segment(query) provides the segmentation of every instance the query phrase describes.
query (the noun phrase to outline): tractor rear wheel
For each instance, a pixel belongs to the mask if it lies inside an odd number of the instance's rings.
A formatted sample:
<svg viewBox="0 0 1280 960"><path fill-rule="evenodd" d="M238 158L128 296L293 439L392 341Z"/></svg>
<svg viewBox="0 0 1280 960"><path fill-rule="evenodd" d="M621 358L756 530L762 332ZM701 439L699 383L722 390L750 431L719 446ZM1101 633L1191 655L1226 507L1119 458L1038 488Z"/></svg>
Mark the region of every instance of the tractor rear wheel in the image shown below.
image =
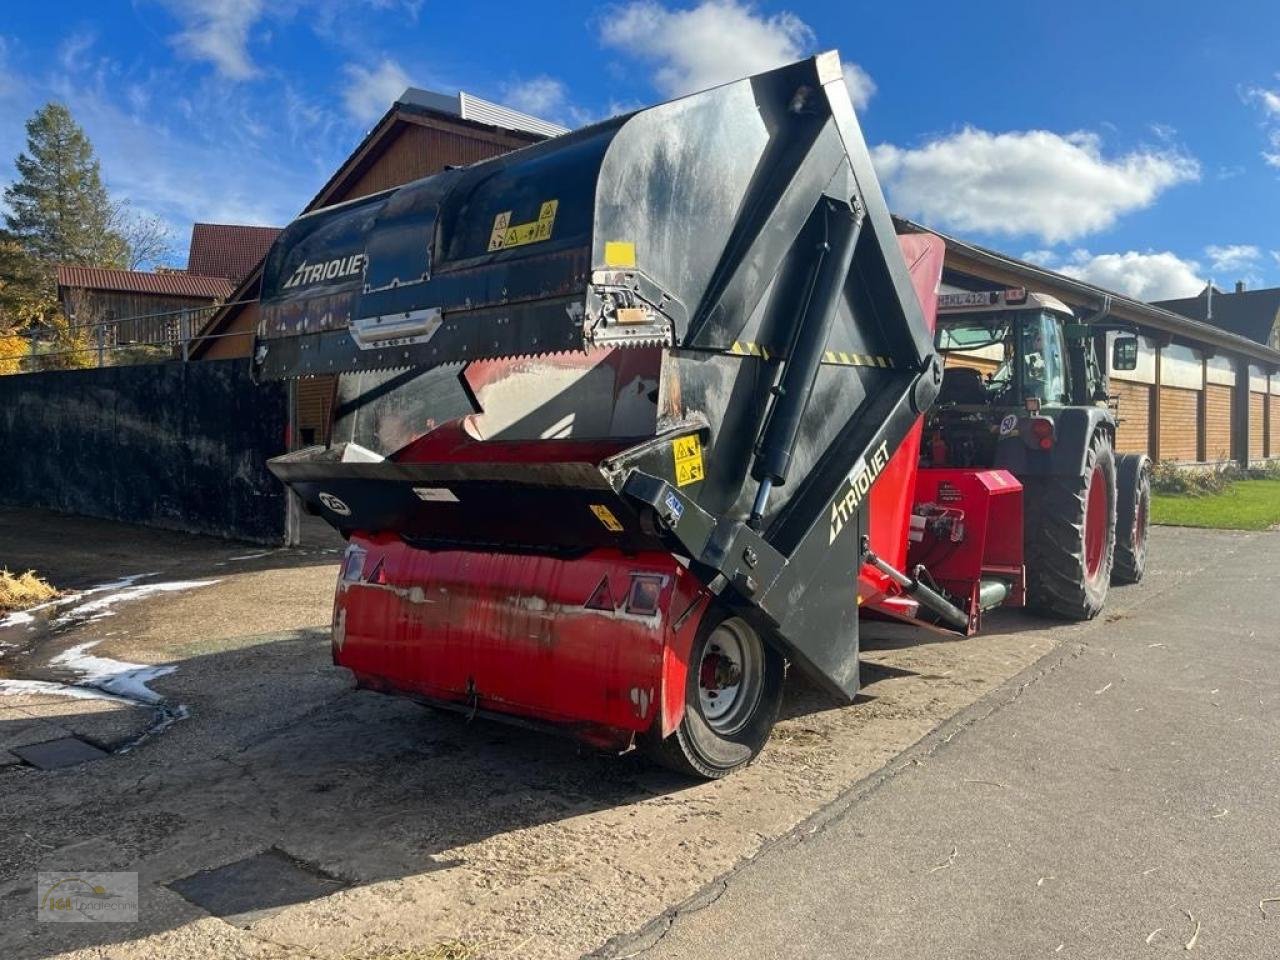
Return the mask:
<svg viewBox="0 0 1280 960"><path fill-rule="evenodd" d="M784 659L745 620L734 616L719 618L714 614L706 618L691 651L686 689L684 716L676 730L665 739L642 738L641 747L653 760L683 775L717 780L753 761L768 739L780 707L785 669Z"/></svg>
<svg viewBox="0 0 1280 960"><path fill-rule="evenodd" d="M1147 556L1147 540L1150 522L1151 482L1151 460L1144 454L1121 455L1117 459L1117 480L1118 496L1115 559L1112 574L1112 584L1132 584L1140 582L1144 574Z"/></svg>
<svg viewBox="0 0 1280 960"><path fill-rule="evenodd" d="M1116 465L1110 438L1101 430L1092 437L1079 476L1032 477L1024 479L1024 556L1027 578L1027 606L1036 613L1065 619L1085 620L1094 618L1104 605L1111 577L1116 545L1117 488Z"/></svg>

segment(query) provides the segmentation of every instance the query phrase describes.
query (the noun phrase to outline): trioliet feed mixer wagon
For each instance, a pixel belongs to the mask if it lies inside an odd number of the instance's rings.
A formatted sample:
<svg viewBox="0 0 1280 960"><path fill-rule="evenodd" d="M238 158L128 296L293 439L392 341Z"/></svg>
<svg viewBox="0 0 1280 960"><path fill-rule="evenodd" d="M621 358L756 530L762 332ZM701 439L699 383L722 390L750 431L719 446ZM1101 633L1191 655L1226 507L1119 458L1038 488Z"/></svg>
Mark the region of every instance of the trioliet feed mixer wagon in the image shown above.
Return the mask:
<svg viewBox="0 0 1280 960"><path fill-rule="evenodd" d="M262 380L338 374L330 443L277 458L270 466L318 514L350 538L336 593L333 656L366 687L557 729L609 749L638 744L678 770L721 777L758 754L776 717L787 660L845 700L858 692L859 611L967 634L984 606L1022 597L1020 485L998 469L953 469L943 516L965 515L963 527L913 515L922 415L937 395L943 372L931 329L944 248L934 236L896 236L846 91L834 52L618 118L490 160L304 216L284 231L267 259L254 370ZM926 552L945 525L946 577L907 571L909 549Z"/></svg>

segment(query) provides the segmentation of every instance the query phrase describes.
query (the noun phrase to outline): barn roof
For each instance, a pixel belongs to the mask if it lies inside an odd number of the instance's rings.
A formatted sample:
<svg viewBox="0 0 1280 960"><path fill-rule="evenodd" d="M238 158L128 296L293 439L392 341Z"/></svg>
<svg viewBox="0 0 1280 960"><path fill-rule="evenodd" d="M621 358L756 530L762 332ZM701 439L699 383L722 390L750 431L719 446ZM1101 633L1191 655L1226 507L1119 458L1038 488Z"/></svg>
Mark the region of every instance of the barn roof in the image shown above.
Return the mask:
<svg viewBox="0 0 1280 960"><path fill-rule="evenodd" d="M97 290L217 300L225 299L235 287L234 281L228 278L197 275L181 272L150 272L94 267L59 265L57 269L57 286Z"/></svg>
<svg viewBox="0 0 1280 960"><path fill-rule="evenodd" d="M253 270L266 254L282 228L228 224L196 223L193 227L187 266L189 273L210 277L224 277L239 282Z"/></svg>

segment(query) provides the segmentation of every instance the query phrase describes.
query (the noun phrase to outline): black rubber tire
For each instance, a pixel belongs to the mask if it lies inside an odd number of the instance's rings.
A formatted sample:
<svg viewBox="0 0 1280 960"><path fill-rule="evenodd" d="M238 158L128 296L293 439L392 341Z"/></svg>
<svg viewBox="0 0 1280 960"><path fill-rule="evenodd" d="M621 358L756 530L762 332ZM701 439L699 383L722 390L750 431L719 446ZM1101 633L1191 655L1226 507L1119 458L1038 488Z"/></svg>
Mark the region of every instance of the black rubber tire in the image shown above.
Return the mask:
<svg viewBox="0 0 1280 960"><path fill-rule="evenodd" d="M771 734L781 703L785 673L785 660L768 642L761 639L763 651L761 689L759 698L742 726L727 736L716 731L705 719L699 694L699 674L705 648L718 625L734 619L712 610L704 619L690 653L684 716L676 730L663 740L651 734L640 737L638 746L653 761L685 776L708 780L720 779L747 765L757 757Z"/></svg>
<svg viewBox="0 0 1280 960"><path fill-rule="evenodd" d="M1098 430L1091 439L1080 475L1024 478L1024 558L1027 580L1027 609L1042 615L1069 620L1092 620L1104 608L1115 555L1116 510L1116 465L1111 441L1106 433ZM1088 575L1085 554L1086 511L1096 468L1106 488L1106 523L1102 556L1092 578Z"/></svg>
<svg viewBox="0 0 1280 960"><path fill-rule="evenodd" d="M1151 459L1144 454L1129 454L1117 456L1117 513L1115 557L1111 580L1113 584L1135 584L1142 580L1146 568L1151 499Z"/></svg>

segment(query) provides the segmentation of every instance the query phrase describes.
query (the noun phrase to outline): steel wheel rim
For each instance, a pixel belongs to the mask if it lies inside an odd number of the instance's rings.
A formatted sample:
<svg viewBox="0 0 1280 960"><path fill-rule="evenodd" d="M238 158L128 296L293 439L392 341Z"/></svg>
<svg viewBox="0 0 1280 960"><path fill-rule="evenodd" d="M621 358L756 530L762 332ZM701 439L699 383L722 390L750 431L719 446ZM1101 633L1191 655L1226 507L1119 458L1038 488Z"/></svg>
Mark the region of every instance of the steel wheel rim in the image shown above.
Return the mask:
<svg viewBox="0 0 1280 960"><path fill-rule="evenodd" d="M1101 566L1106 538L1107 502L1105 476L1101 467L1094 467L1087 497L1085 520L1085 548L1086 576L1091 579L1096 576Z"/></svg>
<svg viewBox="0 0 1280 960"><path fill-rule="evenodd" d="M1135 530L1134 543L1136 548L1140 549L1145 545L1148 529L1148 500L1141 491L1138 498L1137 512L1135 520Z"/></svg>
<svg viewBox="0 0 1280 960"><path fill-rule="evenodd" d="M717 625L705 643L698 669L698 695L700 714L713 731L721 735L730 735L743 728L754 713L763 692L764 664L764 646L756 632L742 620L733 618Z"/></svg>

